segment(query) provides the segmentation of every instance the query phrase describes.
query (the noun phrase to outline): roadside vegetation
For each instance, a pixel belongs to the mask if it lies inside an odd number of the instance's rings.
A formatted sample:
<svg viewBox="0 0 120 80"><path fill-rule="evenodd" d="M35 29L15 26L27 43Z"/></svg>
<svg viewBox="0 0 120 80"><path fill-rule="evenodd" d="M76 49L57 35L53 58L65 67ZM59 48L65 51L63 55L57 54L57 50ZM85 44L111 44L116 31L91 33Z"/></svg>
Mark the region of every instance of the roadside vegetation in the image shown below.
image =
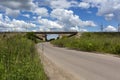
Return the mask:
<svg viewBox="0 0 120 80"><path fill-rule="evenodd" d="M27 33L27 35L25 35L17 34L13 36L9 36L8 34L0 35L0 80L48 80L48 79L43 69L43 67L40 61L39 56L36 51L35 47L35 43L37 40L36 41L33 35L33 33Z"/></svg>
<svg viewBox="0 0 120 80"><path fill-rule="evenodd" d="M92 33L88 32L85 32L87 33L83 33L81 34L83 35L78 38L74 37L76 36L70 38L64 37L61 39L55 40L51 42L53 44L60 47L67 47L69 48L83 51L94 52L107 53L120 55L120 33L116 33L108 32L109 33L105 32L103 33L97 32L99 33L95 32L97 33L92 32L94 33L90 32Z"/></svg>

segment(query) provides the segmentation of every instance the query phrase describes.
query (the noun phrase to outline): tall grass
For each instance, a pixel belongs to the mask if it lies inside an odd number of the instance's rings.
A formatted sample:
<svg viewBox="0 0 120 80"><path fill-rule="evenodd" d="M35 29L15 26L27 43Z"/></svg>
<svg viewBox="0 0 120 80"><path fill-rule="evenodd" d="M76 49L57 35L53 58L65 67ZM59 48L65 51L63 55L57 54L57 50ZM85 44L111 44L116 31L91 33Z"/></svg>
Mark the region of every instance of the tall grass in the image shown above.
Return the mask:
<svg viewBox="0 0 120 80"><path fill-rule="evenodd" d="M75 49L84 51L95 52L108 53L120 55L120 33L91 33L87 32L89 33L83 33L81 37L77 38L75 37L68 38L64 38L57 40L52 41L51 43L58 46L62 47L66 47Z"/></svg>
<svg viewBox="0 0 120 80"><path fill-rule="evenodd" d="M11 36L7 35L0 35L0 80L47 80L47 77L45 73L44 72L42 64L40 62L40 58L39 60L38 53L37 55L34 45L35 47L35 43L31 40L30 40L24 36L22 35Z"/></svg>

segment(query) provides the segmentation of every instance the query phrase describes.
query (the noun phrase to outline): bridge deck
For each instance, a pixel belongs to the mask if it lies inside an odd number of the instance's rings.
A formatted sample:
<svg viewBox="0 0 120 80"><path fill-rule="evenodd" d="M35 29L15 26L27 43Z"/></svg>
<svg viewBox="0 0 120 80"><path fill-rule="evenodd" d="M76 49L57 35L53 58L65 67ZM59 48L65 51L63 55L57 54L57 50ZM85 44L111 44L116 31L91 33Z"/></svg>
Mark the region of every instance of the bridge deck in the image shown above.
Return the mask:
<svg viewBox="0 0 120 80"><path fill-rule="evenodd" d="M32 33L39 34L75 34L79 32L71 32L73 31L69 32L59 32L55 31L57 32L34 32ZM28 33L26 32L0 32L0 34L5 33Z"/></svg>
<svg viewBox="0 0 120 80"><path fill-rule="evenodd" d="M55 31L57 32L34 32L37 34L74 34L78 32L59 32Z"/></svg>

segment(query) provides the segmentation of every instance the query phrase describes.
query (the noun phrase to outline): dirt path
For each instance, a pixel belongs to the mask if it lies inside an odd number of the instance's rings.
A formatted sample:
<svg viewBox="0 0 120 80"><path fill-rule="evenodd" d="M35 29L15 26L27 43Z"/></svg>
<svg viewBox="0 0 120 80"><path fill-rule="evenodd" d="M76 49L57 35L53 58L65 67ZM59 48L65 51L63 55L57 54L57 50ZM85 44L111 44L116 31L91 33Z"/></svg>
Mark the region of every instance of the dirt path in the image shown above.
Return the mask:
<svg viewBox="0 0 120 80"><path fill-rule="evenodd" d="M43 62L46 68L45 68L48 73L52 79L53 80L120 80L120 58L111 56L109 55L97 54L88 52L84 52L80 51L72 50L64 48L55 47L53 46L49 43L41 43L43 44L38 44L39 48L41 47L42 48L44 57L42 57ZM73 78L77 78L78 79L73 79Z"/></svg>
<svg viewBox="0 0 120 80"><path fill-rule="evenodd" d="M43 52L42 47L40 49L40 45L38 43L37 46L37 50L40 55L41 61L43 63L44 69L49 78L49 80L78 80L80 79L74 78L76 77L71 74L70 73L70 72L63 69L50 60L47 56L45 56Z"/></svg>

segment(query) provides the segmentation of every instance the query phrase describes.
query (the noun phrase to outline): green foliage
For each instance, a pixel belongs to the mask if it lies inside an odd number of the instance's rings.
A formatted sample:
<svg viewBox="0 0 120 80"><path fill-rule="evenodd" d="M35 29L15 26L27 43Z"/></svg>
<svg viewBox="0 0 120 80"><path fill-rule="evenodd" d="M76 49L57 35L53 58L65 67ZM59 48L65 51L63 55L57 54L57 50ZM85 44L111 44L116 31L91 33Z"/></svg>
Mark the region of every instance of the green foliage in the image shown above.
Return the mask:
<svg viewBox="0 0 120 80"><path fill-rule="evenodd" d="M26 36L24 36L31 40L35 42L36 43L37 43L37 39L35 33L33 32L30 32L26 33Z"/></svg>
<svg viewBox="0 0 120 80"><path fill-rule="evenodd" d="M92 33L88 32L85 32L87 33L82 33L82 36L79 38L74 37L68 38L64 38L52 41L51 43L55 45L60 46L62 45L62 47L66 47L70 48L84 51L97 52L108 53L120 55L120 33L111 33L113 32L109 33L105 33L107 32L102 33L96 32L97 33L92 32L94 33L90 32Z"/></svg>
<svg viewBox="0 0 120 80"><path fill-rule="evenodd" d="M113 49L114 49L113 52L115 54L119 54L120 56L120 45L116 45Z"/></svg>
<svg viewBox="0 0 120 80"><path fill-rule="evenodd" d="M0 35L0 80L48 80L47 77L44 72L43 67L41 63L37 53L36 52L34 45L35 45L34 42L28 39L27 38L20 35L18 35L10 37L6 35L5 37L4 37Z"/></svg>

